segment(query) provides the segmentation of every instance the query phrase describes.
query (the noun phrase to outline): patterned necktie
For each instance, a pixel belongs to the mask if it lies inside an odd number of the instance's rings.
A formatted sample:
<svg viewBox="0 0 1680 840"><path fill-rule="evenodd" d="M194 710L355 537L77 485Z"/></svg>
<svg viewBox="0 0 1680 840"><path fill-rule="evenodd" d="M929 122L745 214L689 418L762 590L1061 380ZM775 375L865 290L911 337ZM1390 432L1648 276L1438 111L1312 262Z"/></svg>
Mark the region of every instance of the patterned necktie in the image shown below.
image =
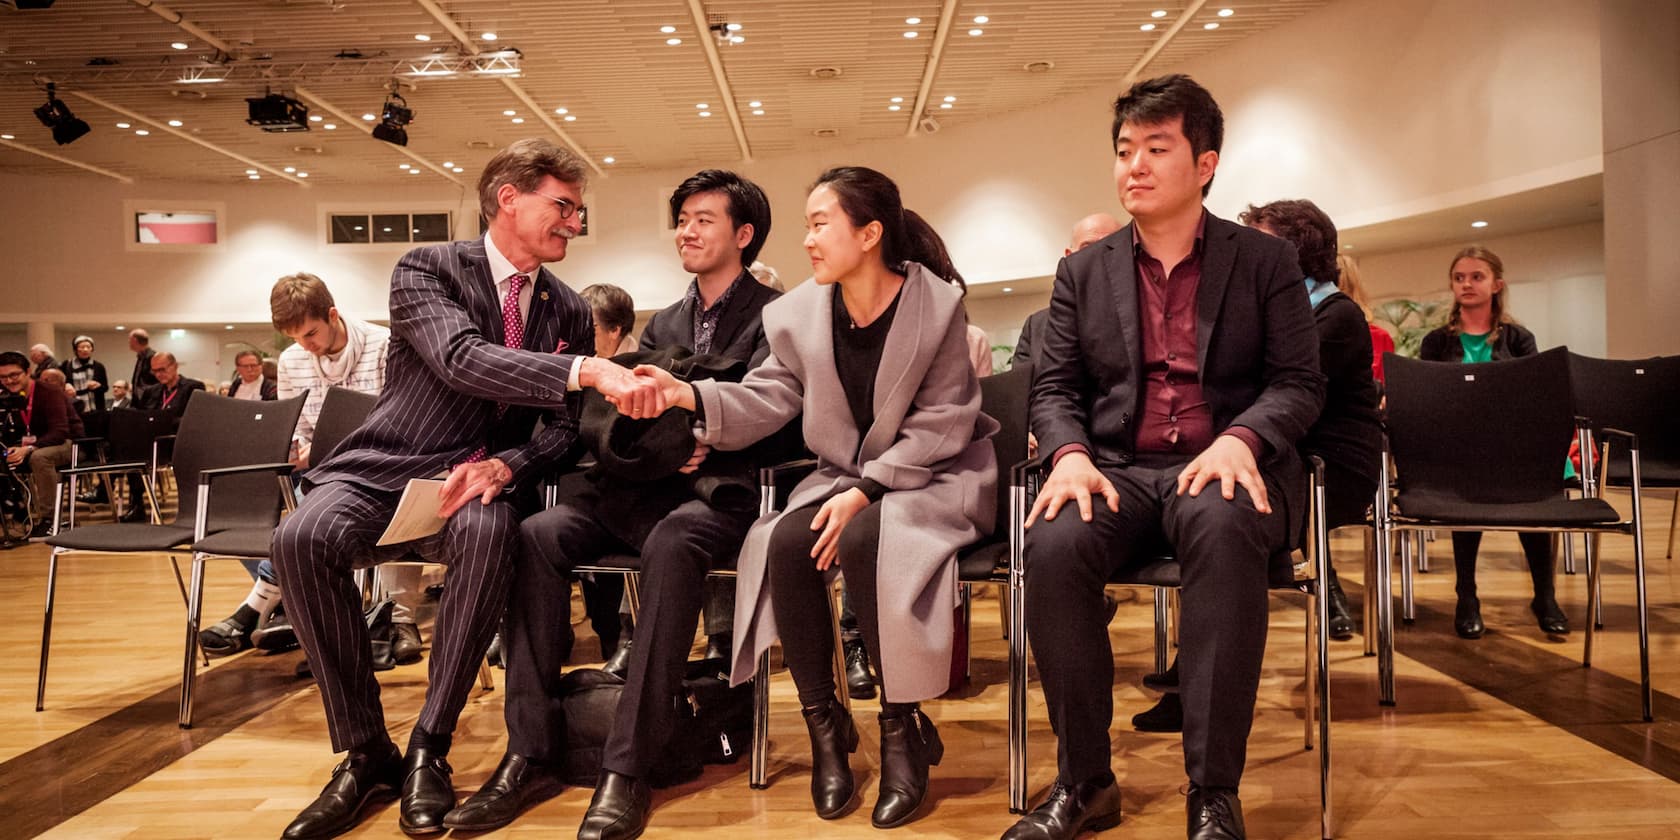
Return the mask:
<svg viewBox="0 0 1680 840"><path fill-rule="evenodd" d="M517 273L509 277L509 287L502 306L502 317L504 329L504 346L515 349L521 348L523 344L524 326L519 307L520 294L527 279L525 275ZM487 454L487 447L481 446L465 459L467 464L484 460ZM506 404L498 404L497 411L498 419L506 410Z"/></svg>

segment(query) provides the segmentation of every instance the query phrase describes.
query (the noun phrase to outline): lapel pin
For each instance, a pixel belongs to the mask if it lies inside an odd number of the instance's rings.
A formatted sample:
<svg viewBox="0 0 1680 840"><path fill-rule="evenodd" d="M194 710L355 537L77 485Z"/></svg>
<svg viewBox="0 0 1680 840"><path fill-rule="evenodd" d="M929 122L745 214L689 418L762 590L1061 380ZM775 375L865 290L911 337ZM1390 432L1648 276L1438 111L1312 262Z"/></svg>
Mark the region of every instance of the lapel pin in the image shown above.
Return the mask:
<svg viewBox="0 0 1680 840"><path fill-rule="evenodd" d="M539 294L540 299L545 302L549 300L549 294L546 290L542 290Z"/></svg>

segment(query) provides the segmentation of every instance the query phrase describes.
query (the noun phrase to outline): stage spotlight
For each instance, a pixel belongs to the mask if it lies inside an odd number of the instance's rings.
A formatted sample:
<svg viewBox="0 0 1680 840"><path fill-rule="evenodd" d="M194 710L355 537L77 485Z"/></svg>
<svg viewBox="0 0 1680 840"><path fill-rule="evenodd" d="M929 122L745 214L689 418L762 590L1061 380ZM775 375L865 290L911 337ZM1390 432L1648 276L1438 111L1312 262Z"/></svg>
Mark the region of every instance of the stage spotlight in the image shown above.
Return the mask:
<svg viewBox="0 0 1680 840"><path fill-rule="evenodd" d="M382 110L381 123L372 130L372 137L399 146L407 146L408 136L405 126L413 120L413 111L406 106L406 100L394 90L386 98Z"/></svg>
<svg viewBox="0 0 1680 840"><path fill-rule="evenodd" d="M34 114L43 125L51 129L56 145L66 145L89 133L90 127L86 122L74 116L68 107L55 96L55 85L48 83L47 88L47 103L34 109Z"/></svg>
<svg viewBox="0 0 1680 840"><path fill-rule="evenodd" d="M254 125L269 133L285 133L310 130L308 123L308 108L298 101L282 94L270 93L263 97L246 99L248 106L248 124Z"/></svg>

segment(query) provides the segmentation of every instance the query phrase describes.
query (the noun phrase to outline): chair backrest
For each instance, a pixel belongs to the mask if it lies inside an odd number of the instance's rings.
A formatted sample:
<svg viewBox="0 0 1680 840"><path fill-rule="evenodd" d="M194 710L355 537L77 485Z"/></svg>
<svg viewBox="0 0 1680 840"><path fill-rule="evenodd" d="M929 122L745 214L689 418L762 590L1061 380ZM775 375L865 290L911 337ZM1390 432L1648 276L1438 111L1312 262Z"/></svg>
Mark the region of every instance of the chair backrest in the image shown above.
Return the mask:
<svg viewBox="0 0 1680 840"><path fill-rule="evenodd" d="M1024 364L1003 372L980 378L983 412L998 422L1001 428L992 439L999 472L997 487L997 505L998 526L993 536L1006 536L1009 532L1007 526L1009 491L1009 468L1027 457L1028 443L1028 404L1032 374L1032 365Z"/></svg>
<svg viewBox="0 0 1680 840"><path fill-rule="evenodd" d="M159 436L175 433L178 419L172 413L162 409L150 409L120 408L110 411L107 431L108 445L107 456L111 462L126 462L147 461L152 457L152 441Z"/></svg>
<svg viewBox="0 0 1680 840"><path fill-rule="evenodd" d="M1567 349L1557 348L1533 356L1473 365L1422 361L1389 354L1385 355L1388 395L1388 434L1399 486L1404 491L1425 490L1476 503L1518 503L1554 498L1562 491L1564 463L1574 424Z"/></svg>
<svg viewBox="0 0 1680 840"><path fill-rule="evenodd" d="M196 515L199 473L204 470L285 461L305 396L301 395L282 401L240 400L206 393L194 395L180 424L173 459L180 496L176 524L188 525ZM273 473L256 473L217 480L208 518L212 528L247 527L270 527L277 524L282 503L279 485Z"/></svg>
<svg viewBox="0 0 1680 840"><path fill-rule="evenodd" d="M1576 414L1589 418L1594 427L1613 427L1639 435L1642 458L1680 459L1680 417L1671 401L1680 398L1680 356L1656 357L1638 360L1607 360L1570 353L1569 358Z"/></svg>
<svg viewBox="0 0 1680 840"><path fill-rule="evenodd" d="M323 398L320 413L316 421L311 442L308 465L312 467L324 461L338 446L346 438L364 422L377 402L378 396L333 385Z"/></svg>

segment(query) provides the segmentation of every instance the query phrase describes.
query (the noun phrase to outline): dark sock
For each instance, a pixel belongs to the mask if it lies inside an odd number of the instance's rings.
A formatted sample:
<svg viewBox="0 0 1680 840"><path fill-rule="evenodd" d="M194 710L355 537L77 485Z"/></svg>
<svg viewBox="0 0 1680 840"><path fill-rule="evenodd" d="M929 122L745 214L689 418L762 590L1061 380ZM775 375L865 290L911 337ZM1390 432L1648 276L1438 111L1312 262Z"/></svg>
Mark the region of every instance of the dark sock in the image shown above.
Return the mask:
<svg viewBox="0 0 1680 840"><path fill-rule="evenodd" d="M828 701L836 699L834 682L831 678L821 684L808 687L798 687L798 698L802 706L809 709L815 708L825 705Z"/></svg>
<svg viewBox="0 0 1680 840"><path fill-rule="evenodd" d="M388 737L382 735L351 748L349 752L353 754L362 754L382 760L401 756L395 755L397 751L395 746Z"/></svg>
<svg viewBox="0 0 1680 840"><path fill-rule="evenodd" d="M230 616L231 620L243 628L247 630L254 628L259 619L258 613L251 606L242 603L239 608Z"/></svg>
<svg viewBox="0 0 1680 840"><path fill-rule="evenodd" d="M1115 777L1112 770L1106 770L1089 778L1085 782L1100 788L1105 788L1115 783Z"/></svg>
<svg viewBox="0 0 1680 840"><path fill-rule="evenodd" d="M447 755L452 745L452 733L433 734L417 726L412 731L408 747L411 752L417 748L424 748L436 755Z"/></svg>

